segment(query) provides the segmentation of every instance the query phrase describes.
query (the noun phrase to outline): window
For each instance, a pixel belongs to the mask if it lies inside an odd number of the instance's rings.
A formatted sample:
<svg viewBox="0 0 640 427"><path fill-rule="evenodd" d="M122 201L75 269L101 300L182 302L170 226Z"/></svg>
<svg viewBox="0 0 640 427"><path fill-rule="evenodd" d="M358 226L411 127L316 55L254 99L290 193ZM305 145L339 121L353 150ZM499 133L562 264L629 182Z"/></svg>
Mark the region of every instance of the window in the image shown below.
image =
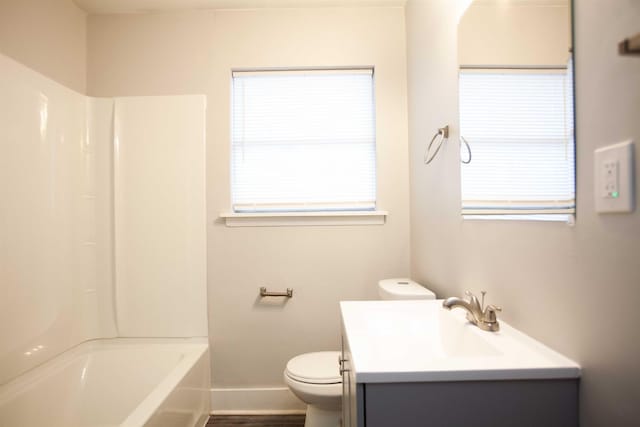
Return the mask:
<svg viewBox="0 0 640 427"><path fill-rule="evenodd" d="M232 77L231 186L233 212L255 212L373 211L376 207L376 159L373 69L348 70L234 71Z"/></svg>
<svg viewBox="0 0 640 427"><path fill-rule="evenodd" d="M566 70L460 70L460 111L461 135L470 145L472 152L472 162L462 165L462 215L528 215L528 219L553 219L550 215L557 215L556 219L562 219L575 212L575 198L572 72L570 67ZM467 156L463 146L462 159Z"/></svg>

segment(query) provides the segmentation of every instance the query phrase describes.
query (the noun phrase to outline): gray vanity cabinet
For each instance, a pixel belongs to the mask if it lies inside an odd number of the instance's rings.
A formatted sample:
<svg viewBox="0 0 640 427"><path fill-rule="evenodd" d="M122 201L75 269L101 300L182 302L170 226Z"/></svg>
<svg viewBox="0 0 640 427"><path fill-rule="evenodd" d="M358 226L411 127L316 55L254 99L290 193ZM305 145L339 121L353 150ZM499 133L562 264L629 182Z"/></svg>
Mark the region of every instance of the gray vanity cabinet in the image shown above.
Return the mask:
<svg viewBox="0 0 640 427"><path fill-rule="evenodd" d="M497 381L477 381L374 383L357 383L356 372L350 363L351 355L347 338L343 332L341 365L343 382L342 427L543 427L578 427L578 379L511 380Z"/></svg>

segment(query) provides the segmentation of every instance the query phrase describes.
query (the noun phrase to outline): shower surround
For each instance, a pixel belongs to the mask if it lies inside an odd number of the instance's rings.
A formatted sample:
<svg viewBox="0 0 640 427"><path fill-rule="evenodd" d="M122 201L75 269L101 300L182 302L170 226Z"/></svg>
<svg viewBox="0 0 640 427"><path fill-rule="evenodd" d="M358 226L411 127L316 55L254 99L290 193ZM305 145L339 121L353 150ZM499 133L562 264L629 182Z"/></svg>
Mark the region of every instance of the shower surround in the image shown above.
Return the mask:
<svg viewBox="0 0 640 427"><path fill-rule="evenodd" d="M151 411L133 423L124 412L108 422L80 412L82 390L97 392L129 384L109 384L110 375L98 379L90 368L96 362L106 366L111 354L118 361L119 353L105 350L109 345L126 346L135 341L135 346L148 346L145 357L133 357L140 368L127 370L132 385L145 376L146 360L155 357L159 339L175 348L175 363L165 363L166 375L154 373L148 393L171 376L175 377L179 364L185 379L195 368L206 381L191 383L189 411L178 405L162 409L170 425L191 426L201 423L208 410L208 362L206 298L205 141L205 97L200 95L114 98L90 98L66 88L0 54L0 193L3 199L0 214L0 271L3 297L0 304L0 425L14 419L15 411L46 414L49 425L82 426L92 424L133 426L155 421ZM56 384L74 384L74 390L54 387L47 393L52 366L58 366ZM165 393L155 393L158 409L175 390L167 388ZM52 401L66 409L60 419L48 409ZM141 401L132 401L121 407L137 408ZM192 358L185 355L200 345ZM83 353L71 361L70 353ZM193 360L191 366L180 365L186 360ZM15 402L30 402L26 407Z"/></svg>

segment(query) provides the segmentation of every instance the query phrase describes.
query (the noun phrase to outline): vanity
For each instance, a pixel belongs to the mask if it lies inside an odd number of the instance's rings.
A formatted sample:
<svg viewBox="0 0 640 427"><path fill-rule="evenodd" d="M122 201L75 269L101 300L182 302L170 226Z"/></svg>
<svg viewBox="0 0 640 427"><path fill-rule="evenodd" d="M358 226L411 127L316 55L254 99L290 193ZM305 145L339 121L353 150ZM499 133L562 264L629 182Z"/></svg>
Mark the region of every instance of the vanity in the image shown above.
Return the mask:
<svg viewBox="0 0 640 427"><path fill-rule="evenodd" d="M483 426L500 427L578 427L578 388L580 368L577 364L501 321L498 332L484 331L466 320L464 310L444 310L441 300L409 300L405 301L344 301L340 303L342 322L342 354L339 361L343 384L343 426L356 427L424 426L431 427Z"/></svg>

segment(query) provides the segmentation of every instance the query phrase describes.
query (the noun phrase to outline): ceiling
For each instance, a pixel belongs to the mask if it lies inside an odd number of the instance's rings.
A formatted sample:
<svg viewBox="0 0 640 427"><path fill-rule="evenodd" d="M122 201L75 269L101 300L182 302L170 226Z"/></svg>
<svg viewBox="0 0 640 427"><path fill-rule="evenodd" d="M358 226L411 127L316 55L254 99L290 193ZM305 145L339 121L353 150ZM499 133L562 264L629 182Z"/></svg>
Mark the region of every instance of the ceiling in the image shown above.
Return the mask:
<svg viewBox="0 0 640 427"><path fill-rule="evenodd" d="M570 0L474 0L471 2L475 5L488 5L495 6L493 5L526 6L563 6L565 7L570 5Z"/></svg>
<svg viewBox="0 0 640 427"><path fill-rule="evenodd" d="M80 8L91 14L130 13L154 12L176 10L203 9L244 9L267 8L336 7L361 7L404 6L407 0L73 0Z"/></svg>

